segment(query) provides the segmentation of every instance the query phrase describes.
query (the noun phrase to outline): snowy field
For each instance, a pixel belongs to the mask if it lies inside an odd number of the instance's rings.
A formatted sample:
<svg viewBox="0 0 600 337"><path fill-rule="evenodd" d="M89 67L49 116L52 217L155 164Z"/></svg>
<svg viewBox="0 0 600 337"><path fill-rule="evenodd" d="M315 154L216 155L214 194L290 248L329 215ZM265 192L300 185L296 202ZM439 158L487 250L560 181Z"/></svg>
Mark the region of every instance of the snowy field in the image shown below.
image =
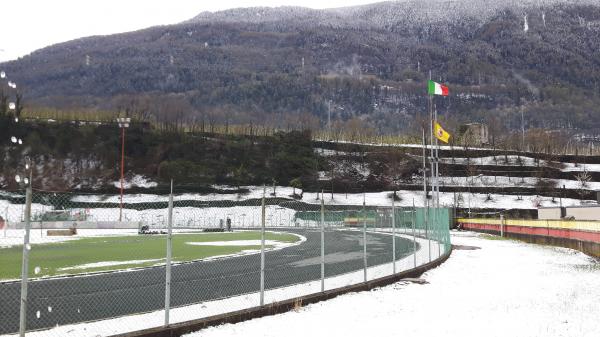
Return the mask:
<svg viewBox="0 0 600 337"><path fill-rule="evenodd" d="M351 294L305 307L297 311L208 329L188 335L188 337L251 336L319 336L327 333L337 336L458 336L465 337L498 336L543 337L562 336L597 337L600 326L600 262L574 250L533 245L514 241L484 239L482 235L465 232L453 232L453 244L482 248L475 250L454 250L450 259L439 267L426 273L421 277L429 283L424 285L402 282L371 291Z"/></svg>

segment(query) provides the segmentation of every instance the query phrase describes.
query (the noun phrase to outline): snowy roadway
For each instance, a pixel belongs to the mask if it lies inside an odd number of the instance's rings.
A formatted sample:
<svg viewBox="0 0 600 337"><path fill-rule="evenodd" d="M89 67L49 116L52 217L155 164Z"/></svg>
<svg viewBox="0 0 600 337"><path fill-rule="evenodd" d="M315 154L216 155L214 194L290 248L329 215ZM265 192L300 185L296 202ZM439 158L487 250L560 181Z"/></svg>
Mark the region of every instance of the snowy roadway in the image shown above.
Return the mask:
<svg viewBox="0 0 600 337"><path fill-rule="evenodd" d="M430 283L423 285L401 282L368 292L354 293L302 308L298 311L253 320L237 324L211 328L192 334L187 337L256 336L363 336L455 336L468 337L495 336L546 337L559 336L596 337L600 333L600 262L574 250L528 244L507 240L490 240L481 235L467 232L453 232L452 244L481 248L473 250L455 249L450 259L439 267L426 273L421 277Z"/></svg>
<svg viewBox="0 0 600 337"><path fill-rule="evenodd" d="M145 269L76 277L37 280L29 283L28 329L39 329L160 310L164 305L164 266ZM171 306L175 307L214 300L258 291L260 282L260 255L250 255L176 265L172 272ZM285 229L284 231L302 235L307 239L303 244L266 253L265 286L267 290L320 279L320 230ZM326 241L326 278L362 269L362 232L352 230L328 230L325 235ZM18 330L19 318L19 282L0 283L0 334L11 333ZM382 233L369 233L367 237L369 267L391 262L392 236ZM406 238L398 238L396 245L396 254L398 258L410 255L413 251L413 242ZM121 330L127 330L127 326L121 326Z"/></svg>

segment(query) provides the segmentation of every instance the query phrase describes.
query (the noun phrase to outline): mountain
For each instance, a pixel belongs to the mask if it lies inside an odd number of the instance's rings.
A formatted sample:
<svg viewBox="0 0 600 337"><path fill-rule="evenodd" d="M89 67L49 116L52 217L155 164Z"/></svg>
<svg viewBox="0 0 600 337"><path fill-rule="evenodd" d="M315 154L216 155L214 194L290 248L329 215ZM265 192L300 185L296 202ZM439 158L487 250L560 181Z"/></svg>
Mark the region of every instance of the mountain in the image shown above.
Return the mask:
<svg viewBox="0 0 600 337"><path fill-rule="evenodd" d="M157 120L217 123L249 122L283 126L299 123L315 124L314 116L325 122L329 108L335 121L356 119L381 132L409 130L427 109L425 82L431 69L434 79L449 84L452 96L437 102L437 107L449 128L466 121L486 121L502 130L520 129L522 111L528 128L564 128L592 130L600 127L600 6L596 0L494 0L429 0L385 2L362 6L320 10L295 7L233 9L214 13L204 12L185 22L116 35L88 37L43 48L25 57L2 65L23 88L26 102L30 109L49 107L62 109L123 110Z"/></svg>

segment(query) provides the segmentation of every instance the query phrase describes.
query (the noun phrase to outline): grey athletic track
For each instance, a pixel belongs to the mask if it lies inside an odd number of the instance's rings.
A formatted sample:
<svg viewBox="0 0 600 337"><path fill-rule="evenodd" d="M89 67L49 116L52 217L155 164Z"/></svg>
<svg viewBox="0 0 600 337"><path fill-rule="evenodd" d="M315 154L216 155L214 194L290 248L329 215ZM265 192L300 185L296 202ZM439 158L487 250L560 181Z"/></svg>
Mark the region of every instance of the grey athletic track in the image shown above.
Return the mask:
<svg viewBox="0 0 600 337"><path fill-rule="evenodd" d="M56 326L116 317L159 310L164 307L165 279L165 267L157 267L121 272L96 274L85 276L30 281L27 312L27 330L36 330ZM249 255L188 263L172 266L171 306L175 307L260 291L260 254ZM304 235L307 240L302 244L266 253L265 289L271 289L320 279L320 231L316 229L273 229ZM358 231L325 231L326 278L363 269L363 259L362 232ZM0 283L0 334L17 332L19 327L20 282ZM367 234L368 265L372 266L392 262L392 235L371 232ZM413 241L398 237L396 241L397 259L413 253Z"/></svg>

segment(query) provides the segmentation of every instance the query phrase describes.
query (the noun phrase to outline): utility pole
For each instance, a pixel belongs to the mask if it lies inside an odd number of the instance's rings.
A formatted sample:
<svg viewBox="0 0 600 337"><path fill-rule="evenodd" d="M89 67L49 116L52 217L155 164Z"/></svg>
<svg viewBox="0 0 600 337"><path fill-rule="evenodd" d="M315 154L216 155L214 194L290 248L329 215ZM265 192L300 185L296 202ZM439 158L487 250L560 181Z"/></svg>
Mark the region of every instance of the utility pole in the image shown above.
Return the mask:
<svg viewBox="0 0 600 337"><path fill-rule="evenodd" d="M324 284L325 276L325 251L324 224L325 221L324 216L325 211L323 189L321 192L322 195L321 200L321 231L320 235L321 243L321 278L321 292L324 292L325 288L325 282Z"/></svg>
<svg viewBox="0 0 600 337"><path fill-rule="evenodd" d="M264 184L263 189L263 194L261 206L261 243L260 266L260 306L264 306L264 300L265 278L265 228L266 210L265 203L266 187Z"/></svg>
<svg viewBox="0 0 600 337"><path fill-rule="evenodd" d="M123 201L124 179L124 161L125 155L124 157L125 145L125 129L128 128L131 120L130 118L117 118L118 125L121 130L121 161L120 184L120 204L119 221L122 221L123 205Z"/></svg>
<svg viewBox="0 0 600 337"><path fill-rule="evenodd" d="M167 242L166 260L165 271L165 293L164 326L168 326L170 321L171 285L172 244L173 211L174 204L173 199L173 181L171 178L170 192L168 206L168 219Z"/></svg>

